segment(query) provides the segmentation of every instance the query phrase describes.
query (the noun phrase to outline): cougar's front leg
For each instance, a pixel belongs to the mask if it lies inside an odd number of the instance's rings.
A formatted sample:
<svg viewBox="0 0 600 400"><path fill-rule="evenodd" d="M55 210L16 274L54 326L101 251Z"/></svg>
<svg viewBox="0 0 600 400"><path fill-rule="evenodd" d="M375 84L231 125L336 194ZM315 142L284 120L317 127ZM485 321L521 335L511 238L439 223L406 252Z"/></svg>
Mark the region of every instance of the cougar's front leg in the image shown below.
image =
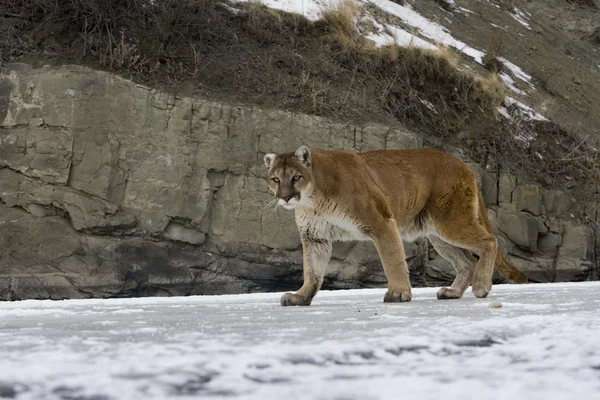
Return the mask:
<svg viewBox="0 0 600 400"><path fill-rule="evenodd" d="M323 239L319 239L306 235L302 235L303 259L303 268L304 282L302 287L295 293L285 293L281 298L281 306L309 306L313 298L322 285L325 273L331 254L332 246L330 241Z"/></svg>
<svg viewBox="0 0 600 400"><path fill-rule="evenodd" d="M390 219L382 224L373 237L374 241L382 262L385 274L388 280L388 290L384 297L384 302L409 302L412 298L408 267L405 258L404 248L394 219Z"/></svg>

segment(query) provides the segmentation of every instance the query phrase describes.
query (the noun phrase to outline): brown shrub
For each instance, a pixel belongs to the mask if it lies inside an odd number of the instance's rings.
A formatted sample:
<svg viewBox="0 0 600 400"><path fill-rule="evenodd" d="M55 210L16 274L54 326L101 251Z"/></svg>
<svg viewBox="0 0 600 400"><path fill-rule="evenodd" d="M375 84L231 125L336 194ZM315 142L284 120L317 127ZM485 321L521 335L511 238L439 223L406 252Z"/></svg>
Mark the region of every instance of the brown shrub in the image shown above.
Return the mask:
<svg viewBox="0 0 600 400"><path fill-rule="evenodd" d="M559 74L559 69L555 67L551 66L540 66L534 65L531 69L531 75L533 79L533 82L541 88L545 90L549 90L549 83L551 78Z"/></svg>
<svg viewBox="0 0 600 400"><path fill-rule="evenodd" d="M599 7L595 0L566 0L571 3L579 5L582 8L589 8L598 9Z"/></svg>
<svg viewBox="0 0 600 400"><path fill-rule="evenodd" d="M493 73L500 73L504 70L504 65L500 58L504 51L504 45L501 38L498 36L492 38L489 42L488 49L486 53L482 58L482 63L484 68Z"/></svg>
<svg viewBox="0 0 600 400"><path fill-rule="evenodd" d="M10 36L0 37L0 47L4 41L26 53L33 46L54 63L77 63L118 72L140 82L174 91L184 87L187 95L200 95L225 101L242 102L326 116L347 121L374 120L392 124L397 121L425 134L432 144L462 146L473 160L483 162L492 159L521 175L548 185L562 184L565 176L571 176L577 187L585 188L599 176L597 152L590 152L587 141L580 145L573 132L566 132L555 124L496 119L494 115L504 96L504 87L496 74L481 79L460 67L456 53L442 47L435 51L394 46L379 48L354 31L357 12L351 3L341 2L337 9L327 10L322 21L312 22L299 15L275 11L253 2L249 4L231 4L208 0L63 0L15 0L0 3L0 19L11 15ZM525 143L516 139L517 132L537 132L535 139ZM500 54L498 49L490 45L490 49Z"/></svg>

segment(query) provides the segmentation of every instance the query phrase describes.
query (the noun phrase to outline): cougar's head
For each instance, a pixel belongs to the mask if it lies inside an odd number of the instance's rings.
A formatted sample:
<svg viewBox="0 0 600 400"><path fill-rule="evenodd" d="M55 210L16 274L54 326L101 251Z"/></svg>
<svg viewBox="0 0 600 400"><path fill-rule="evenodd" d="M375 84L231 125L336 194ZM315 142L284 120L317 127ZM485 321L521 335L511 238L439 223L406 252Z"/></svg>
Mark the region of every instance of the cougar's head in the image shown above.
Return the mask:
<svg viewBox="0 0 600 400"><path fill-rule="evenodd" d="M269 169L268 176L269 188L275 195L277 199L277 204L282 206L287 209L293 209L300 204L305 197L309 195L312 190L312 163L311 152L307 146L302 146L294 153L288 153L280 155L272 154L265 155L264 160L265 164Z"/></svg>

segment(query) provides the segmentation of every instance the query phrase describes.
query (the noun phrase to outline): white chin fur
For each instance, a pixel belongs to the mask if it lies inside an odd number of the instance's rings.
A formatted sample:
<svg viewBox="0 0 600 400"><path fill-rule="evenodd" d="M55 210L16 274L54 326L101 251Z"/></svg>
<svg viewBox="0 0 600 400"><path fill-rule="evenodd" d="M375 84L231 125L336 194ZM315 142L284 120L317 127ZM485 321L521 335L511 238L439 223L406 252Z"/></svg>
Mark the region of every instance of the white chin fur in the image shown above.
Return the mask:
<svg viewBox="0 0 600 400"><path fill-rule="evenodd" d="M299 203L298 200L294 199L292 199L288 202L286 202L282 199L278 199L278 205L279 205L286 209L291 210L295 208L298 204Z"/></svg>

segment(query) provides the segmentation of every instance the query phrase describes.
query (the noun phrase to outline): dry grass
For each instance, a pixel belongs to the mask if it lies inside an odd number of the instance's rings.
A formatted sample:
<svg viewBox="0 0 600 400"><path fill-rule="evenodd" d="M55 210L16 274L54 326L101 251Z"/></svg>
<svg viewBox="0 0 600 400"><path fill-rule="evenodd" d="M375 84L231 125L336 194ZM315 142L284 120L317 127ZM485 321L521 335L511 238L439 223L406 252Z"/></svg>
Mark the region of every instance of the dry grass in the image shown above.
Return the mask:
<svg viewBox="0 0 600 400"><path fill-rule="evenodd" d="M443 9L450 12L453 11L454 8L452 4L446 0L434 0L434 2L440 6Z"/></svg>
<svg viewBox="0 0 600 400"><path fill-rule="evenodd" d="M472 73L459 69L459 56L447 47L439 46L437 50L422 49L412 45L406 48L395 45L390 45L377 48L357 32L356 21L359 11L354 1L345 0L324 12L320 21L325 31L329 33L326 37L333 49L332 55L349 69L361 72L374 80L375 87L379 88L378 97L386 109L399 120L410 120L426 126L442 136L462 130L462 125L471 118L465 113L489 112L503 100L500 80L492 78L490 81L478 79ZM418 30L414 30L411 34L418 36Z"/></svg>
<svg viewBox="0 0 600 400"><path fill-rule="evenodd" d="M476 92L483 93L486 99L489 99L492 109L496 112L497 108L502 105L507 94L506 89L501 79L497 73L494 73L484 78L477 79L476 84Z"/></svg>
<svg viewBox="0 0 600 400"><path fill-rule="evenodd" d="M242 102L325 116L346 121L377 121L387 123L399 122L443 144L463 147L473 160L483 162L492 159L520 175L549 186L563 184L566 175L579 187L586 188L600 177L598 154L590 151L587 141L582 143L573 132L565 132L557 124L526 121L516 122L496 118L495 114L505 95L503 86L496 73L482 78L460 67L459 55L443 46L436 51L394 45L377 48L357 32L357 18L362 11L353 1L343 1L325 12L322 20L313 23L299 15L275 11L255 2L225 6L213 0L63 0L19 0L0 3L0 17L11 14L12 28L6 31L11 37L0 37L0 51L4 40L18 51L57 55L52 61L58 63L76 63L114 71L148 85L224 101ZM538 138L526 144L515 139L516 134L523 131L535 133Z"/></svg>
<svg viewBox="0 0 600 400"><path fill-rule="evenodd" d="M490 40L488 45L488 49L486 53L482 58L482 63L484 68L493 73L501 73L504 68L504 64L500 59L504 51L504 45L500 36L495 36Z"/></svg>
<svg viewBox="0 0 600 400"><path fill-rule="evenodd" d="M560 70L558 68L551 66L540 66L534 65L531 69L531 75L533 79L533 82L541 88L547 91L549 90L550 79L555 76L559 75Z"/></svg>
<svg viewBox="0 0 600 400"><path fill-rule="evenodd" d="M599 7L595 0L566 0L571 3L576 4L583 8L587 8L598 9Z"/></svg>
<svg viewBox="0 0 600 400"><path fill-rule="evenodd" d="M365 46L365 41L363 37L359 35L356 28L357 20L361 9L355 0L339 0L338 2L330 5L322 11L321 17L323 24L326 28L328 38L338 44L343 51L350 51Z"/></svg>

